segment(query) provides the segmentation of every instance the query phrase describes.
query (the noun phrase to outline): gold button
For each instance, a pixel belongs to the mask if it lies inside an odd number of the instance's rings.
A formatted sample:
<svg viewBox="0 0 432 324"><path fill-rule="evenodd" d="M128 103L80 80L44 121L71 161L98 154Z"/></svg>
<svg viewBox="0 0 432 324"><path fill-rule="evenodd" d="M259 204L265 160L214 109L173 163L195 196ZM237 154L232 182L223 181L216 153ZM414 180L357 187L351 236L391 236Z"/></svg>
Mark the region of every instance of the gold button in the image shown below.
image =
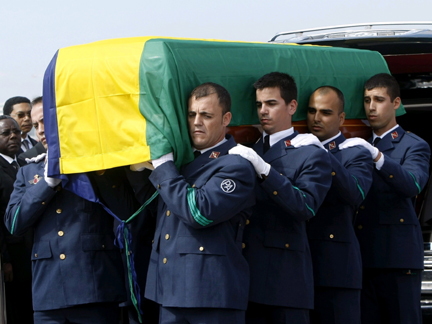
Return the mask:
<svg viewBox="0 0 432 324"><path fill-rule="evenodd" d="M328 236L332 239L335 237L333 236L335 235L331 234Z"/></svg>
<svg viewBox="0 0 432 324"><path fill-rule="evenodd" d="M102 245L103 250L105 247L105 245Z"/></svg>
<svg viewBox="0 0 432 324"><path fill-rule="evenodd" d="M63 211L61 209L57 209L56 212L57 213L59 214Z"/></svg>
<svg viewBox="0 0 432 324"><path fill-rule="evenodd" d="M167 258L163 258L163 263L166 264L167 262Z"/></svg>
<svg viewBox="0 0 432 324"><path fill-rule="evenodd" d="M290 245L288 243L284 245L286 246L284 247L289 248Z"/></svg>
<svg viewBox="0 0 432 324"><path fill-rule="evenodd" d="M357 229L358 228L360 230L364 227L362 225L358 225Z"/></svg>
<svg viewBox="0 0 432 324"><path fill-rule="evenodd" d="M113 185L112 187L113 189L116 188L116 185Z"/></svg>
<svg viewBox="0 0 432 324"><path fill-rule="evenodd" d="M195 184L194 185L193 183L192 188L195 188Z"/></svg>
<svg viewBox="0 0 432 324"><path fill-rule="evenodd" d="M131 255L133 253L130 251L128 251L128 255Z"/></svg>
<svg viewBox="0 0 432 324"><path fill-rule="evenodd" d="M330 174L333 176L335 176L336 173L334 171Z"/></svg>
<svg viewBox="0 0 432 324"><path fill-rule="evenodd" d="M166 234L165 237L166 240L169 240L170 236L169 234Z"/></svg>
<svg viewBox="0 0 432 324"><path fill-rule="evenodd" d="M359 207L361 208L359 209L364 210L365 208L365 206L363 205Z"/></svg>
<svg viewBox="0 0 432 324"><path fill-rule="evenodd" d="M204 251L204 247L201 246L199 249L201 252Z"/></svg>
<svg viewBox="0 0 432 324"><path fill-rule="evenodd" d="M278 194L276 190L275 192L274 190L273 195L277 195Z"/></svg>
<svg viewBox="0 0 432 324"><path fill-rule="evenodd" d="M171 213L169 212L171 211L167 210L166 215L167 216L169 217Z"/></svg>
<svg viewBox="0 0 432 324"><path fill-rule="evenodd" d="M389 175L389 178L392 179L393 177L393 175Z"/></svg>
<svg viewBox="0 0 432 324"><path fill-rule="evenodd" d="M45 205L45 202L42 202L42 205Z"/></svg>
<svg viewBox="0 0 432 324"><path fill-rule="evenodd" d="M157 187L159 190L161 188L160 184L158 184Z"/></svg>
<svg viewBox="0 0 432 324"><path fill-rule="evenodd" d="M242 243L242 248L244 249L246 247L245 243Z"/></svg>
<svg viewBox="0 0 432 324"><path fill-rule="evenodd" d="M412 133L409 131L407 131L407 133Z"/></svg>
<svg viewBox="0 0 432 324"><path fill-rule="evenodd" d="M249 225L250 224L250 220L248 218L246 221L246 225Z"/></svg>
<svg viewBox="0 0 432 324"><path fill-rule="evenodd" d="M65 254L60 254L60 259L63 260L66 258Z"/></svg>
<svg viewBox="0 0 432 324"><path fill-rule="evenodd" d="M150 242L153 244L154 243L154 239Z"/></svg>
<svg viewBox="0 0 432 324"><path fill-rule="evenodd" d="M37 253L34 254L35 258L39 257L38 256Z"/></svg>
<svg viewBox="0 0 432 324"><path fill-rule="evenodd" d="M58 234L61 238L64 234L64 232L62 231L58 231Z"/></svg>
<svg viewBox="0 0 432 324"><path fill-rule="evenodd" d="M281 176L284 176L282 175L284 174L280 173Z"/></svg>
<svg viewBox="0 0 432 324"><path fill-rule="evenodd" d="M400 222L403 223L404 221L404 219L400 219Z"/></svg>

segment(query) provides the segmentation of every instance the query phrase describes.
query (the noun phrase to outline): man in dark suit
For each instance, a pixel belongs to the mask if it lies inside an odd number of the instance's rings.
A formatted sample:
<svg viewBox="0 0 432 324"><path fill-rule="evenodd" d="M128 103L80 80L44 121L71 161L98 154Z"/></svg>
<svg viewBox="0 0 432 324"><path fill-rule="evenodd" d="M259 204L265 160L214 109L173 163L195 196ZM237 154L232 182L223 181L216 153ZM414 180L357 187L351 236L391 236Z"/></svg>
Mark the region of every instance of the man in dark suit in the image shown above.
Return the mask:
<svg viewBox="0 0 432 324"><path fill-rule="evenodd" d="M244 323L249 291L249 269L246 261L242 255L242 246L243 230L255 200L254 195L255 173L249 162L238 156L229 155L228 150L237 145L230 135L225 136L227 127L231 119L231 100L228 91L220 85L212 83L204 83L193 90L189 99L188 118L189 131L196 158L178 171L173 161L173 152L152 161L154 169L149 178L159 194L156 230L147 277L145 296L161 305L160 316L160 323L176 323L239 324Z"/></svg>
<svg viewBox="0 0 432 324"><path fill-rule="evenodd" d="M363 287L361 297L361 316L363 324L386 323L404 323L417 324L421 323L420 295L421 291L421 276L424 262L422 233L414 208L415 199L426 184L429 176L430 147L426 142L411 132L407 132L397 124L395 113L401 102L398 82L390 74L378 74L369 79L365 84L364 97L364 105L367 118L373 130L373 135L368 142L357 138L347 140L340 147L360 145L368 149L375 163L373 175L373 184L364 202L360 207L356 222L356 233L360 243L363 265Z"/></svg>
<svg viewBox="0 0 432 324"><path fill-rule="evenodd" d="M31 291L31 266L30 257L32 241L32 233L30 231L19 237L12 237L7 231L2 221L1 230L1 236L2 266L4 274L6 299L6 310L8 323L33 323L33 317ZM13 190L13 186L19 166L16 160L16 154L19 149L21 142L21 132L18 123L11 117L2 115L0 118L0 214L4 215L11 194Z"/></svg>
<svg viewBox="0 0 432 324"><path fill-rule="evenodd" d="M345 121L344 104L344 97L341 91L333 87L325 86L317 89L310 97L307 118L307 125L312 134L316 135L329 153L332 164L332 185L323 203L315 216L308 222L308 234L314 272L315 300L314 309L311 313L311 324L360 324L360 298L362 274L360 247L356 237L353 224L357 209L363 201L369 190L372 183L372 176L373 164L369 151L361 147L351 147L343 150L339 150L339 145L344 142L345 138L339 129Z"/></svg>
<svg viewBox="0 0 432 324"><path fill-rule="evenodd" d="M312 263L306 229L306 221L315 216L331 185L331 163L328 154L316 137L311 134L300 134L292 128L292 116L297 108L297 89L294 79L287 74L274 72L261 77L254 85L256 92L257 113L264 132L262 137L252 149L242 146L230 150L230 154L239 154L251 162L260 180L257 186L257 204L245 230L245 246L244 253L250 265L251 281L248 310L246 316L246 323L309 323L309 310L313 308L313 284Z"/></svg>
<svg viewBox="0 0 432 324"><path fill-rule="evenodd" d="M34 141L29 135L28 137L33 145L33 147L20 154L19 154L17 159L21 166L27 164L26 159L30 159L39 155L39 154L46 153L46 150L42 143ZM35 98L31 103L32 109L36 108L37 109L43 108L43 103L41 95L40 97Z"/></svg>
<svg viewBox="0 0 432 324"><path fill-rule="evenodd" d="M25 97L17 96L8 99L5 103L3 109L4 115L10 116L16 120L22 132L21 137L21 145L17 155L30 149L37 144L37 141L32 138L27 134L32 130L31 113L31 104L29 99Z"/></svg>
<svg viewBox="0 0 432 324"><path fill-rule="evenodd" d="M122 262L120 252L114 245L113 219L99 204L88 201L67 190L62 189L62 180L48 177L45 159L41 157L19 170L5 215L5 225L11 234L19 235L30 228L34 228L34 243L31 257L32 263L32 283L34 318L35 323L83 323L118 324L118 304L126 299L123 281ZM32 121L40 141L43 145L47 145L44 130L43 109L35 107L32 111Z"/></svg>

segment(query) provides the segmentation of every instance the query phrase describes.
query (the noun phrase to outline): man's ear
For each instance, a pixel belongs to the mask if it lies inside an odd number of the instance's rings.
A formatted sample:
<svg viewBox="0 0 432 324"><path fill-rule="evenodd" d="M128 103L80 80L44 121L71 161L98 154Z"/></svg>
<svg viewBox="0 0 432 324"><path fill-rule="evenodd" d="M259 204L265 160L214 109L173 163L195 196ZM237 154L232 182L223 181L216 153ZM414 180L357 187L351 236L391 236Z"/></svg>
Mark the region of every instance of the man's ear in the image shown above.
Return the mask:
<svg viewBox="0 0 432 324"><path fill-rule="evenodd" d="M343 124L345 120L345 112L342 112L339 116L339 126L341 127Z"/></svg>
<svg viewBox="0 0 432 324"><path fill-rule="evenodd" d="M400 97L396 97L393 102L394 108L394 110L397 110L399 107L401 103L401 99Z"/></svg>
<svg viewBox="0 0 432 324"><path fill-rule="evenodd" d="M226 126L224 127L228 126L231 120L232 116L231 112L228 112L224 114L223 117L223 126Z"/></svg>
<svg viewBox="0 0 432 324"><path fill-rule="evenodd" d="M296 100L294 98L288 105L288 111L289 115L293 116L295 112L296 112L298 104Z"/></svg>

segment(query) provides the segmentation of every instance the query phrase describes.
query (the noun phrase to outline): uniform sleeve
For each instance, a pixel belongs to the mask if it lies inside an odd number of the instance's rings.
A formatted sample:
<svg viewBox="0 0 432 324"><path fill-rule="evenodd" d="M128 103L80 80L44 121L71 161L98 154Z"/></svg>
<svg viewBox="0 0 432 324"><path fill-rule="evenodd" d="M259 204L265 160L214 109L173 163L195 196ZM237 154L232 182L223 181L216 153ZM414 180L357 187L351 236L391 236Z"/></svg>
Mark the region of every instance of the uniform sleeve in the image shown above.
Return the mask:
<svg viewBox="0 0 432 324"><path fill-rule="evenodd" d="M46 209L49 202L52 199L56 193L55 189L48 186L44 179L42 179L34 185L26 186L26 181L24 177L23 170L25 168L20 168L17 175L17 178L14 184L14 189L11 195L10 200L5 213L5 223L6 227L11 234L17 235L21 235L36 222Z"/></svg>
<svg viewBox="0 0 432 324"><path fill-rule="evenodd" d="M419 194L426 184L429 177L429 169L430 149L427 143L414 138L414 140L408 148L402 159L398 160L384 154L385 156L384 164L380 170L376 170L383 180L397 192L408 198L412 198Z"/></svg>
<svg viewBox="0 0 432 324"><path fill-rule="evenodd" d="M206 228L228 220L255 203L254 188L256 177L255 172L252 166L249 162L238 156L230 156L230 158L225 160L228 162L215 171L200 188L196 188L190 185L181 174L180 175L173 162L166 162L154 170L150 176L150 180L157 189L161 197L171 212L182 220L187 225L197 229Z"/></svg>
<svg viewBox="0 0 432 324"><path fill-rule="evenodd" d="M357 208L365 198L372 184L373 178L373 161L368 151L360 147L346 148L345 153L350 155L350 158L343 165L334 155L329 153L332 165L332 188L335 188L339 197L347 203Z"/></svg>
<svg viewBox="0 0 432 324"><path fill-rule="evenodd" d="M331 185L331 163L327 152L320 148L315 148L307 157L302 165L297 178L292 182L288 177L272 166L268 178L261 183L261 186L270 198L287 213L298 221L304 221L313 217L322 203Z"/></svg>

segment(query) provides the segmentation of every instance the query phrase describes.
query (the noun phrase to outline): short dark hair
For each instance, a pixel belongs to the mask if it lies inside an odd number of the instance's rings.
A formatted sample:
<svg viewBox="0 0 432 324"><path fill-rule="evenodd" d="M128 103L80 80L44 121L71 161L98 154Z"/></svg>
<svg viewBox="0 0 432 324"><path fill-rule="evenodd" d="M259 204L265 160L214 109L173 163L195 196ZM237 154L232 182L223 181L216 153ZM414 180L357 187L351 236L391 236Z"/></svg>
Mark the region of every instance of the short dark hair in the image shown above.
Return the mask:
<svg viewBox="0 0 432 324"><path fill-rule="evenodd" d="M329 93L330 91L334 91L336 94L339 100L339 105L338 114L340 114L344 111L344 107L345 103L344 96L341 90L335 87L326 85L324 86L322 86L316 89L314 92L318 91L319 93L324 95L325 94Z"/></svg>
<svg viewBox="0 0 432 324"><path fill-rule="evenodd" d="M255 82L253 86L257 90L261 90L265 88L279 88L281 96L284 100L286 104L290 103L293 100L297 100L297 87L294 78L288 74L279 72L272 72L263 76Z"/></svg>
<svg viewBox="0 0 432 324"><path fill-rule="evenodd" d="M14 97L10 98L5 102L3 109L3 114L9 116L10 116L11 113L15 104L26 103L31 104L30 100L28 98L19 96Z"/></svg>
<svg viewBox="0 0 432 324"><path fill-rule="evenodd" d="M0 115L0 121L3 120L9 119L13 121L16 125L19 129L20 128L18 122L13 118L7 115Z"/></svg>
<svg viewBox="0 0 432 324"><path fill-rule="evenodd" d="M42 105L43 99L42 101L42 96L39 96L35 98L31 101L31 106L33 107L35 105L41 103Z"/></svg>
<svg viewBox="0 0 432 324"><path fill-rule="evenodd" d="M392 75L385 73L381 73L373 76L369 79L366 82L364 88L366 90L371 90L375 88L386 88L387 94L389 95L390 99L392 102L398 97L400 97L400 89L399 85L397 81Z"/></svg>
<svg viewBox="0 0 432 324"><path fill-rule="evenodd" d="M191 93L189 99L193 98L197 99L208 96L212 94L216 93L218 97L219 104L222 108L222 115L225 115L226 113L231 111L231 97L229 93L225 88L218 84L210 82L208 82L200 85L195 88Z"/></svg>

